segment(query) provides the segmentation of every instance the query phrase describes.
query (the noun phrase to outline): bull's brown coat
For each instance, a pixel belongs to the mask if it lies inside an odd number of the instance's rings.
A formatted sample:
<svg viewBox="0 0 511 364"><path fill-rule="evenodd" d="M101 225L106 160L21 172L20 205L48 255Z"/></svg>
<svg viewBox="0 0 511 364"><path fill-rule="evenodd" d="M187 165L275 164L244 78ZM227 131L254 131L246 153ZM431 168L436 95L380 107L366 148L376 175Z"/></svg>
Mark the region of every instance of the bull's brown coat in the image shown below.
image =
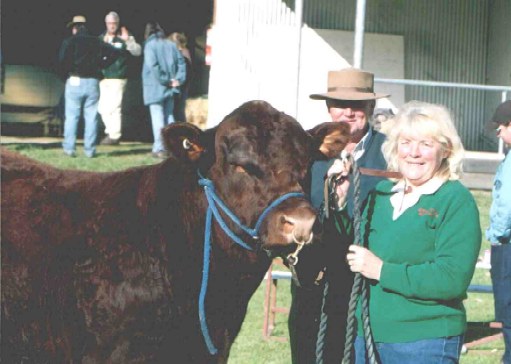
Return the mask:
<svg viewBox="0 0 511 364"><path fill-rule="evenodd" d="M293 118L275 110L266 102L254 101L245 104L226 117L218 127L204 132L188 124L173 125L162 131L173 156L159 164L112 173L96 173L60 170L2 149L2 362L9 363L191 363L226 362L231 344L239 331L251 296L258 286L271 261L261 248L251 253L236 245L214 224L209 285L206 306L210 334L219 352L216 356L209 355L200 331L197 306L201 279L204 226L206 202L203 192L197 183L197 168L213 181L220 196L247 226L252 226L263 209L278 196L291 191L299 191L311 160L321 155L319 150L330 157L341 150L346 142L347 129L342 124L324 123L307 134ZM261 231L261 247L270 250L292 244L292 234L304 239L310 234L315 212L305 199L293 198L281 204L266 218ZM184 137L189 141L187 149L183 148Z"/></svg>

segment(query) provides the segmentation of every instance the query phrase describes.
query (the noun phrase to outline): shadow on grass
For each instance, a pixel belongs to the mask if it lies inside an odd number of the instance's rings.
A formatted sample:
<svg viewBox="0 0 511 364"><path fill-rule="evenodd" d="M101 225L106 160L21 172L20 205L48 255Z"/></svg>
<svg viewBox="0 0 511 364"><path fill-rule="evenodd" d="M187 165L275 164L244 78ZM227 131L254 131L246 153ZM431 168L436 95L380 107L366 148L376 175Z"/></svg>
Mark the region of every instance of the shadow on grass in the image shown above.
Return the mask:
<svg viewBox="0 0 511 364"><path fill-rule="evenodd" d="M131 155L150 154L151 152L151 148L146 148L142 149L138 149L120 150L109 150L107 151L99 150L98 153L99 154L111 156L124 156Z"/></svg>
<svg viewBox="0 0 511 364"><path fill-rule="evenodd" d="M116 156L126 156L133 155L150 154L152 149L150 145L146 145L137 143L124 143L118 146L111 146L107 147L103 146L98 146L97 148L98 154L106 155L115 157ZM43 150L47 150L60 149L63 147L59 141L54 143L34 143L12 144L8 144L4 145L10 147L8 148L16 151ZM83 147L83 143L78 142L76 147L80 148Z"/></svg>
<svg viewBox="0 0 511 364"><path fill-rule="evenodd" d="M27 143L17 144L13 143L1 144L4 146L9 146L9 148L18 151L37 149L47 150L61 148L62 146L60 142L56 142L52 143Z"/></svg>
<svg viewBox="0 0 511 364"><path fill-rule="evenodd" d="M465 343L467 343L482 339L491 336L501 333L501 328L496 328L490 327L490 322L468 322L468 326L467 331L465 334Z"/></svg>

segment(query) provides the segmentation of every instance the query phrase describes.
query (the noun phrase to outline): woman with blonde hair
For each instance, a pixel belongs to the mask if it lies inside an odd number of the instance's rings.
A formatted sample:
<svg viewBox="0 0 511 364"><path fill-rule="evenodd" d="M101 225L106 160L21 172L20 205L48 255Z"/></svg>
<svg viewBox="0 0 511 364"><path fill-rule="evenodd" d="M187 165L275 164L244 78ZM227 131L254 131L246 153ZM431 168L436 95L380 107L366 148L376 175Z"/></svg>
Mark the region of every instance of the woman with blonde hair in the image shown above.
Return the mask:
<svg viewBox="0 0 511 364"><path fill-rule="evenodd" d="M380 363L458 363L467 325L463 301L473 274L481 243L481 235L478 208L471 193L458 181L463 155L463 147L448 110L443 106L414 101L406 104L397 113L383 150L390 171L400 172L401 178L393 181L387 180L380 182L368 197L362 217L362 245L350 245L347 260L351 270L360 273L369 280L369 308L370 322L378 358ZM350 167L347 163L339 161L328 172L341 176L337 188L337 221L351 232L351 222L343 208L349 181L345 179ZM355 342L356 363L365 363L367 359L364 338L359 324L359 334ZM360 306L356 312L360 322Z"/></svg>
<svg viewBox="0 0 511 364"><path fill-rule="evenodd" d="M187 46L188 41L185 33L175 32L171 33L168 39L175 43L177 47L181 53L185 61L186 65L186 77L185 81L180 85L181 92L175 96L176 98L175 102L174 115L176 121L186 122L186 102L188 97L190 85L190 81L192 76L192 60L190 52Z"/></svg>

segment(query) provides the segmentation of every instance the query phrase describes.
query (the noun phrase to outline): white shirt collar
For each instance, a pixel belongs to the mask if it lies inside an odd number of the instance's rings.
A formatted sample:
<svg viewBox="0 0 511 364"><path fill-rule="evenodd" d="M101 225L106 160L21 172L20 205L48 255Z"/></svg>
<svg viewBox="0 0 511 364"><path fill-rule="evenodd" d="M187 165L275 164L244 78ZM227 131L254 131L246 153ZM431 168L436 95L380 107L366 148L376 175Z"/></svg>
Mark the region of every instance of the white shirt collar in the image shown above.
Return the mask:
<svg viewBox="0 0 511 364"><path fill-rule="evenodd" d="M391 196L390 201L393 207L393 220L395 220L405 211L416 204L422 195L434 194L442 185L445 181L444 179L437 177L433 177L433 178L421 185L422 186L415 187L409 192L405 193L405 189L409 187L406 184L405 180L400 180L393 186L391 190L394 194Z"/></svg>
<svg viewBox="0 0 511 364"><path fill-rule="evenodd" d="M355 160L357 160L362 157L365 151L369 141L370 141L373 135L373 131L371 127L369 127L367 132L364 136L355 147L352 153L353 156Z"/></svg>

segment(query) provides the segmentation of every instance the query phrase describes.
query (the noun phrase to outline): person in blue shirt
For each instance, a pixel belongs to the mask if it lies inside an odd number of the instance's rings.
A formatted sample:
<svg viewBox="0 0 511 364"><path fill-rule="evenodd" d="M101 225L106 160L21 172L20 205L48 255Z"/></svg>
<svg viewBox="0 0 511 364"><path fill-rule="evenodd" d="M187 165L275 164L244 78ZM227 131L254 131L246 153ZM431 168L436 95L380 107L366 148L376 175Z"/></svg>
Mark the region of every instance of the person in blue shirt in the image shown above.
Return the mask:
<svg viewBox="0 0 511 364"><path fill-rule="evenodd" d="M498 106L490 123L497 131L497 135L506 145L508 149L505 157L498 167L494 181L492 193L492 202L490 210L490 224L486 232L486 237L491 244L491 275L493 287L495 308L495 320L502 323L505 346L505 350L502 362L506 364L511 364L511 243L511 156L509 150L511 143L511 100L507 100Z"/></svg>

